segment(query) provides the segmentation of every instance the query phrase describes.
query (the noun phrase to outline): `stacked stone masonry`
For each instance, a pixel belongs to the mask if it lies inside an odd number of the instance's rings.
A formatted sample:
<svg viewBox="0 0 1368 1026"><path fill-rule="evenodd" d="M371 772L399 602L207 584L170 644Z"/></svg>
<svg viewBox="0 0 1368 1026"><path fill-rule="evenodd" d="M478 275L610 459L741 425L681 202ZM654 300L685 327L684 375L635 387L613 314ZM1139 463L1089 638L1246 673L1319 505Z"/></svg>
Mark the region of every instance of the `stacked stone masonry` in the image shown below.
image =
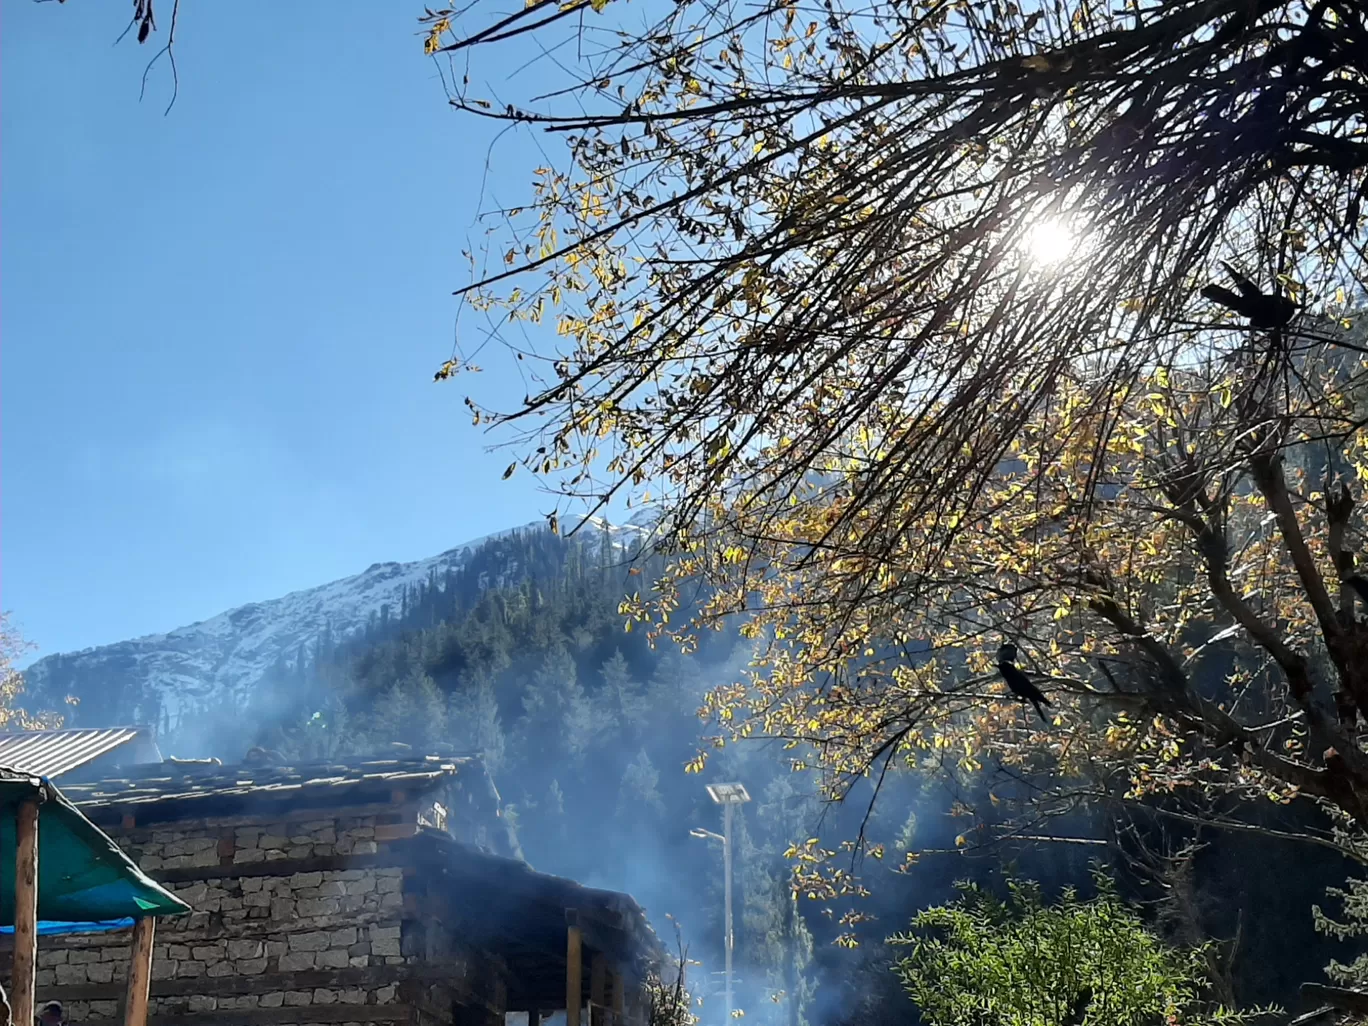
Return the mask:
<svg viewBox="0 0 1368 1026"><path fill-rule="evenodd" d="M153 955L151 1016L301 1006L380 1006L401 1001L395 982L383 982L383 968L417 963L421 959L401 953L404 871L398 866L269 873L262 863L293 862L330 856L378 854L376 817L357 816L299 821L200 820L168 827L113 832L115 838L154 878L161 871L216 867L219 874L234 865L254 874L166 884L195 910L190 915L158 921ZM116 993L105 999L71 999L73 987L90 992L97 985L113 985L120 994L128 966L128 933L44 938L40 946L37 979L39 1001L62 999L72 1023L118 1021L121 1006ZM271 978L322 970L353 970L329 975L361 981L358 985L272 988ZM174 996L156 996L155 981L185 981ZM333 1026L347 1021L332 1007L322 1021ZM204 982L203 992L196 993L194 980ZM374 1022L372 1016L358 1016L358 1022ZM261 992L224 994L235 989Z"/></svg>

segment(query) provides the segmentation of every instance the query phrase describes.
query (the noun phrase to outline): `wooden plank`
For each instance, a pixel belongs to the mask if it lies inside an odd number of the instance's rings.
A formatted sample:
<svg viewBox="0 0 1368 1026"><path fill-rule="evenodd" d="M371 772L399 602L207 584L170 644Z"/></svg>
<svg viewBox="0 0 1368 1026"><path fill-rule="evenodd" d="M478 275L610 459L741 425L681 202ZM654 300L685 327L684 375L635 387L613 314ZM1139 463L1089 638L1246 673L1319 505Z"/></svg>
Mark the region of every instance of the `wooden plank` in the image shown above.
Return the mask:
<svg viewBox="0 0 1368 1026"><path fill-rule="evenodd" d="M358 988L372 989L411 980L444 982L459 978L464 964L437 963L428 965L405 966L350 967L342 969L308 970L214 977L197 977L151 981L150 996L158 998L198 995L221 997L239 996L286 990L298 990ZM65 1000L116 1000L124 993L122 984L65 985L61 991Z"/></svg>
<svg viewBox="0 0 1368 1026"><path fill-rule="evenodd" d="M227 865L160 869L147 871L159 883L177 883L200 882L239 877L287 877L297 873L334 871L373 868L400 868L397 854L382 850L376 854L316 856L302 859L284 859Z"/></svg>
<svg viewBox="0 0 1368 1026"><path fill-rule="evenodd" d="M380 824L374 827L374 837L377 842L401 839L415 836L418 832L417 821L408 823L388 824Z"/></svg>
<svg viewBox="0 0 1368 1026"><path fill-rule="evenodd" d="M155 918L146 915L136 921L133 929L125 1006L125 1026L146 1026L149 1000L149 988L151 977Z"/></svg>
<svg viewBox="0 0 1368 1026"><path fill-rule="evenodd" d="M567 1026L580 1026L582 998L582 941L579 927L575 924L575 910L567 910L566 916L572 923L567 928L566 980L566 1008Z"/></svg>
<svg viewBox="0 0 1368 1026"><path fill-rule="evenodd" d="M39 801L27 800L19 804L16 814L16 851L14 913L14 948L10 998L14 1022L24 1025L34 1022L35 1004L37 937L37 902Z"/></svg>
<svg viewBox="0 0 1368 1026"><path fill-rule="evenodd" d="M220 828L257 827L265 823L294 823L362 817L395 812L395 806L389 801L363 802L350 805L298 808L282 807L264 798L261 811L248 813L236 812L214 815L205 810L199 815L195 809L187 811L181 806L205 799L165 799L161 801L116 803L105 805L91 805L78 794L72 800L89 819L110 833L118 834L124 816L135 817L143 830L150 831L165 823L175 823L176 829L197 830L216 830ZM173 810L162 808L173 804L179 807ZM415 815L418 807L416 801L413 806Z"/></svg>
<svg viewBox="0 0 1368 1026"><path fill-rule="evenodd" d="M279 1024L361 1022L408 1022L411 1012L410 1006L405 1004L373 1005L337 1004L230 1010L198 1013L172 1013L154 1016L149 1021L149 1026L275 1026Z"/></svg>
<svg viewBox="0 0 1368 1026"><path fill-rule="evenodd" d="M614 968L610 971L611 1005L616 1021L621 1022L624 1015L625 1007L624 974L618 969Z"/></svg>
<svg viewBox="0 0 1368 1026"><path fill-rule="evenodd" d="M515 954L530 954L542 959L553 958L559 963L562 948L530 943L528 934L534 921L540 923L544 916L546 929L536 931L550 937L551 922L562 918L566 910L559 900L538 896L533 892L491 886L484 891L476 891L480 898L478 905L473 899L453 910L468 931L474 929L481 942ZM623 930L605 925L597 915L580 908L576 920L583 944L591 949L601 951L612 961L629 967L635 950L632 936ZM465 876L458 865L452 869L451 876L458 879ZM481 877L477 870L467 877L479 882Z"/></svg>

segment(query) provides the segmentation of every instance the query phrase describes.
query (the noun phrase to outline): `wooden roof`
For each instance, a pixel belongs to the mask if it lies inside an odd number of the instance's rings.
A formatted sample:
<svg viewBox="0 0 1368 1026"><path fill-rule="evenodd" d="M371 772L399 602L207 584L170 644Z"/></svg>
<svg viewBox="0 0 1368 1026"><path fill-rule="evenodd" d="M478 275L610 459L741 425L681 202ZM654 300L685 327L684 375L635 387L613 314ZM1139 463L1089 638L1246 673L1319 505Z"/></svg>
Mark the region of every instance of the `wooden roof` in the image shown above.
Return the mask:
<svg viewBox="0 0 1368 1026"><path fill-rule="evenodd" d="M456 781L473 787L477 797L498 806L499 797L481 761L475 756L408 756L402 757L297 763L289 766L245 763L225 766L169 763L132 767L119 777L63 785L64 793L95 822L114 822L126 813L135 814L139 823L163 822L180 818L270 813L275 805L315 808L389 802L396 789L414 797Z"/></svg>
<svg viewBox="0 0 1368 1026"><path fill-rule="evenodd" d="M664 951L639 904L628 894L586 887L572 880L538 872L521 860L494 855L459 842L443 831L425 829L412 839L396 843L429 880L434 899L433 911L449 923L459 924L462 935L499 955L509 967L514 991L509 994L509 1008L558 1007L564 996L567 927L579 925L586 949L601 954L638 984L663 961ZM584 957L584 993L587 998L591 958Z"/></svg>

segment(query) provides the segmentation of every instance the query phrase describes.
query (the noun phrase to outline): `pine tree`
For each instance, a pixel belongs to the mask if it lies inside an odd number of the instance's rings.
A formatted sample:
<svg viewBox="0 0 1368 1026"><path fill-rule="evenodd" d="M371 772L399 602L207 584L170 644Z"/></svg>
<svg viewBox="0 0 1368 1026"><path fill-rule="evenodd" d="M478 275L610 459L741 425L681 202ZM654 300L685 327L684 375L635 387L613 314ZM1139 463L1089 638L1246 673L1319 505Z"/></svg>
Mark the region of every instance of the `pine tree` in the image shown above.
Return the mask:
<svg viewBox="0 0 1368 1026"><path fill-rule="evenodd" d="M539 747L549 755L578 762L591 747L599 731L590 704L577 678L575 663L564 645L558 644L547 651L542 663L525 690L523 704L525 714L522 726L523 743Z"/></svg>
<svg viewBox="0 0 1368 1026"><path fill-rule="evenodd" d="M564 816L564 796L558 780L552 779L548 788L546 798L541 807L544 815L549 819L558 819Z"/></svg>
<svg viewBox="0 0 1368 1026"><path fill-rule="evenodd" d="M378 703L373 718L373 728L371 732L377 747L382 748L393 742L403 742L417 749L435 742L445 742L447 738L447 717L444 697L432 678L416 667L407 677L391 686Z"/></svg>
<svg viewBox="0 0 1368 1026"><path fill-rule="evenodd" d="M529 861L534 866L554 865L558 868L566 866L568 860L573 860L575 850L569 843L565 810L565 797L558 780L552 778L540 801L526 803L518 810L519 820L525 828L519 839ZM534 829L525 829L534 823Z"/></svg>
<svg viewBox="0 0 1368 1026"><path fill-rule="evenodd" d="M659 789L659 775L644 747L629 764L624 772L620 786L617 807L617 815L622 822L641 825L643 821L656 820L664 811L664 805Z"/></svg>
<svg viewBox="0 0 1368 1026"><path fill-rule="evenodd" d="M603 712L603 719L620 744L633 744L643 731L645 712L645 700L642 685L633 679L630 668L620 649L615 649L613 655L604 663L599 671L602 683L597 698L597 705Z"/></svg>
<svg viewBox="0 0 1368 1026"><path fill-rule="evenodd" d="M332 760L351 754L367 746L353 728L350 715L339 696L331 696L322 707L301 717L290 725L276 729L266 740L266 746L280 752L290 761Z"/></svg>
<svg viewBox="0 0 1368 1026"><path fill-rule="evenodd" d="M800 791L794 784L794 774L784 774L775 777L764 786L756 810L758 823L764 835L775 845L786 845L794 839L807 836L820 811L819 804L811 794Z"/></svg>
<svg viewBox="0 0 1368 1026"><path fill-rule="evenodd" d="M808 1026L807 1013L815 995L815 987L812 979L813 937L800 912L798 895L791 885L786 868L781 865L778 872L782 881L783 912L780 918L780 935L783 951L782 978L784 986L783 1016L780 1021L785 1026Z"/></svg>
<svg viewBox="0 0 1368 1026"><path fill-rule="evenodd" d="M808 976L813 957L812 938L800 914L787 866L776 846L758 845L753 842L745 814L738 813L735 822L736 846L739 859L738 873L742 892L741 924L745 946L747 975L751 978L747 991L751 1005L747 1015L778 1026L806 1026L806 1010L813 996ZM773 817L776 808L783 810L783 802L794 790L782 776L765 788L766 804L756 811L760 822ZM786 834L770 834L777 841Z"/></svg>
<svg viewBox="0 0 1368 1026"><path fill-rule="evenodd" d="M458 749L479 753L491 775L497 780L505 760L505 739L492 677L484 671L474 671L463 676L457 690L451 694L448 703L448 718L450 725L451 741Z"/></svg>

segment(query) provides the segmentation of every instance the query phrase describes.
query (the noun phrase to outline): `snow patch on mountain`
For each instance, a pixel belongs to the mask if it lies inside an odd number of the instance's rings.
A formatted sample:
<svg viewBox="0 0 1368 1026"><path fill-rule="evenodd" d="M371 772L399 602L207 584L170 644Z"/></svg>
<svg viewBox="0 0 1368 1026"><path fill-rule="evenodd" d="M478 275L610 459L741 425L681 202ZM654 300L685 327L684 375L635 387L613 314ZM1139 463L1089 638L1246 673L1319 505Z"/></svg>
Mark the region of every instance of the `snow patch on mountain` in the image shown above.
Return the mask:
<svg viewBox="0 0 1368 1026"><path fill-rule="evenodd" d="M250 603L172 631L41 659L24 671L30 707L62 707L69 695L80 701L64 708L67 725L106 726L115 721L151 723L170 735L178 733L194 718L244 712L251 689L281 661L292 662L327 629L337 641L352 636L387 605L397 615L406 589L460 568L475 549L524 532L548 530L541 521L479 537L433 557L408 563L378 562L356 575L266 601ZM646 533L639 525L617 526L589 517L579 535L586 538L607 531L616 545L625 548ZM490 587L517 577L519 569L510 562L496 580L481 583Z"/></svg>

